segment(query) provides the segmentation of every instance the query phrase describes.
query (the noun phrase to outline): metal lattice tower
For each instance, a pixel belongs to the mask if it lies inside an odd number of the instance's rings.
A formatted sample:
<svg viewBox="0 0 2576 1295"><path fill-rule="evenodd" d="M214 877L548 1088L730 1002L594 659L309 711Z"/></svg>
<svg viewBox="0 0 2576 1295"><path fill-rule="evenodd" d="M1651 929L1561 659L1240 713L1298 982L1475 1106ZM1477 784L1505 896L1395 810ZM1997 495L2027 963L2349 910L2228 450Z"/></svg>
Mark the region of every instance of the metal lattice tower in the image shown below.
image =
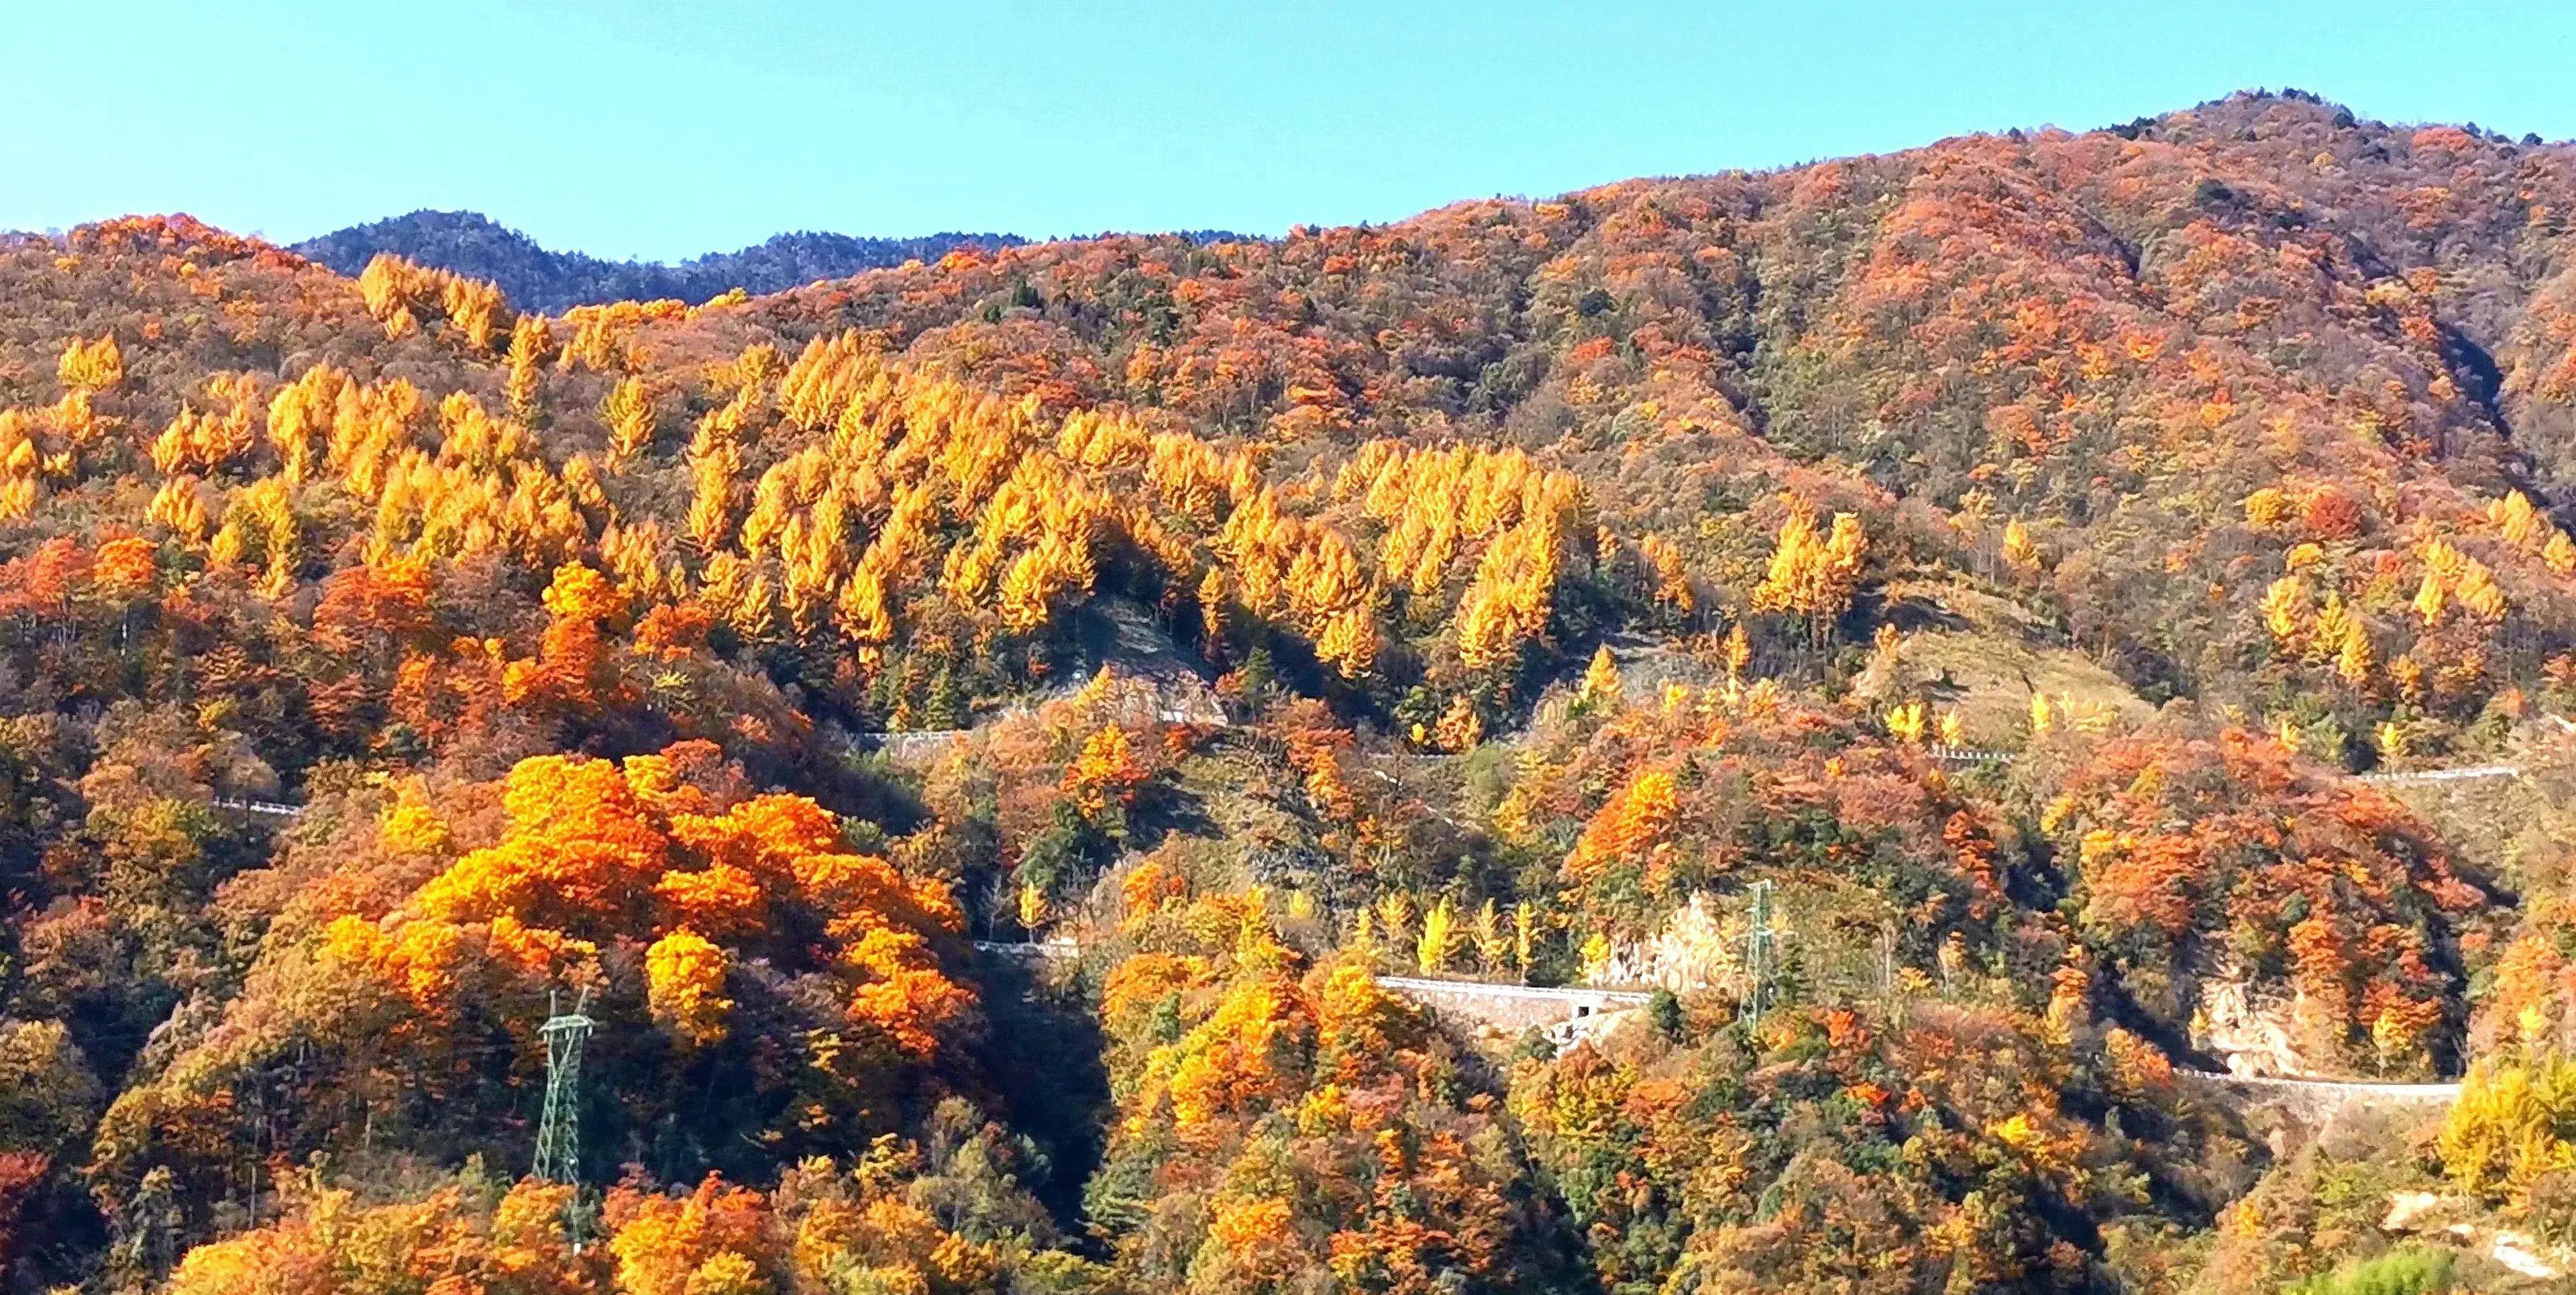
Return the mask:
<svg viewBox="0 0 2576 1295"><path fill-rule="evenodd" d="M1744 1019L1758 1024L1767 1008L1772 978L1776 969L1776 935L1772 926L1772 883L1767 880L1753 882L1750 891L1750 910L1746 939L1746 968L1749 985L1743 1008Z"/></svg>
<svg viewBox="0 0 2576 1295"><path fill-rule="evenodd" d="M571 1014L559 1013L550 995L550 1015L538 1031L547 1044L547 1084L537 1141L533 1175L540 1180L565 1184L576 1184L579 1165L578 1124L579 1077L583 1047L596 1022L584 1014L589 993L585 988Z"/></svg>

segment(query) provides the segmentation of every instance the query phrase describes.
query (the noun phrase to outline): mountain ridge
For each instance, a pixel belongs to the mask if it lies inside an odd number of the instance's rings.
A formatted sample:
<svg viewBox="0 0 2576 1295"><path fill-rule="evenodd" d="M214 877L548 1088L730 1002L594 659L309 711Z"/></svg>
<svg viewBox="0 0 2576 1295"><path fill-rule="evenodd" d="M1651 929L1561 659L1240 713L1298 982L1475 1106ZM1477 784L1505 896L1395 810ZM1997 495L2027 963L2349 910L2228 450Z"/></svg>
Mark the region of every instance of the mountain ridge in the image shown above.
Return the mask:
<svg viewBox="0 0 2576 1295"><path fill-rule="evenodd" d="M290 249L345 275L356 276L375 255L386 253L496 283L517 306L549 312L618 300L679 299L694 306L737 287L756 296L916 259L934 260L962 246L994 250L1028 242L1015 234L948 232L906 237L861 237L821 231L789 231L732 252L711 252L679 262L615 261L581 252L548 250L526 234L472 210L422 210L333 231L291 245Z"/></svg>

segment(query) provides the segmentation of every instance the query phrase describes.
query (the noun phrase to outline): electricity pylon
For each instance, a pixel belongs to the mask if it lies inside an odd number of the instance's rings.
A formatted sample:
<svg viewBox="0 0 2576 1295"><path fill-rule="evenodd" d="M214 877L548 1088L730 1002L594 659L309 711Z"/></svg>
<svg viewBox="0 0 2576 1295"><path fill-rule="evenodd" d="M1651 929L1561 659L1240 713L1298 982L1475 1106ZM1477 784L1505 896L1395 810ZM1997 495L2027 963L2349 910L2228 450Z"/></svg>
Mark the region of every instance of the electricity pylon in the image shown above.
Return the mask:
<svg viewBox="0 0 2576 1295"><path fill-rule="evenodd" d="M575 1185L579 1170L578 1119L579 1076L584 1043L596 1023L585 1014L589 990L584 989L572 1014L560 1013L550 994L550 1015L538 1031L547 1044L547 1083L537 1141L533 1174L539 1180Z"/></svg>
<svg viewBox="0 0 2576 1295"><path fill-rule="evenodd" d="M1776 956L1776 936L1772 928L1772 883L1767 880L1753 882L1750 891L1750 910L1746 939L1746 968L1749 985L1742 1015L1747 1021L1758 1025L1767 1007Z"/></svg>

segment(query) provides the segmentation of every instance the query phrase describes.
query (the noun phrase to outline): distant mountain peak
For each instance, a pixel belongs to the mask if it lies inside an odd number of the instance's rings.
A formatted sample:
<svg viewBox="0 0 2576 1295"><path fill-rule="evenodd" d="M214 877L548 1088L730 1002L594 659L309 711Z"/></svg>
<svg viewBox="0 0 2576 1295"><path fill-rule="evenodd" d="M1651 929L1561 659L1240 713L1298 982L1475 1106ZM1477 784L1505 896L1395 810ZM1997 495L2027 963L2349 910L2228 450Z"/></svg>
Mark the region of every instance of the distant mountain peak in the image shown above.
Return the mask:
<svg viewBox="0 0 2576 1295"><path fill-rule="evenodd" d="M549 312L613 300L676 298L696 304L738 287L758 295L919 259L934 260L959 247L1001 248L1027 241L1009 234L947 232L904 238L860 237L828 232L794 231L736 251L706 254L678 263L612 261L582 253L550 251L523 233L478 212L423 210L343 229L295 244L293 250L346 275L358 274L377 254L386 252L498 284L517 306Z"/></svg>

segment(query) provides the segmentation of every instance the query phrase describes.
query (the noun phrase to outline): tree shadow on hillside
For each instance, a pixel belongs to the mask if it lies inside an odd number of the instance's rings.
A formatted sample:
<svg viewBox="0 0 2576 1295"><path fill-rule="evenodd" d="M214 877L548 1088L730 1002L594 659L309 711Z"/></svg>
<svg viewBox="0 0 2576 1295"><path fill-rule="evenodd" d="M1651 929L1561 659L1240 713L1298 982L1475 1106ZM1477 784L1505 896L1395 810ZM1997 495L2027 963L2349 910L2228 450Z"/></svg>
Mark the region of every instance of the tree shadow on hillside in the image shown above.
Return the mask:
<svg viewBox="0 0 2576 1295"><path fill-rule="evenodd" d="M980 1055L983 1072L1009 1128L1033 1141L1043 1158L1044 1180L1027 1185L1071 1237L1087 1235L1082 1209L1085 1184L1099 1164L1113 1107L1103 1057L1107 1044L1080 981L1048 967L997 956L981 959L975 978L990 1025Z"/></svg>

